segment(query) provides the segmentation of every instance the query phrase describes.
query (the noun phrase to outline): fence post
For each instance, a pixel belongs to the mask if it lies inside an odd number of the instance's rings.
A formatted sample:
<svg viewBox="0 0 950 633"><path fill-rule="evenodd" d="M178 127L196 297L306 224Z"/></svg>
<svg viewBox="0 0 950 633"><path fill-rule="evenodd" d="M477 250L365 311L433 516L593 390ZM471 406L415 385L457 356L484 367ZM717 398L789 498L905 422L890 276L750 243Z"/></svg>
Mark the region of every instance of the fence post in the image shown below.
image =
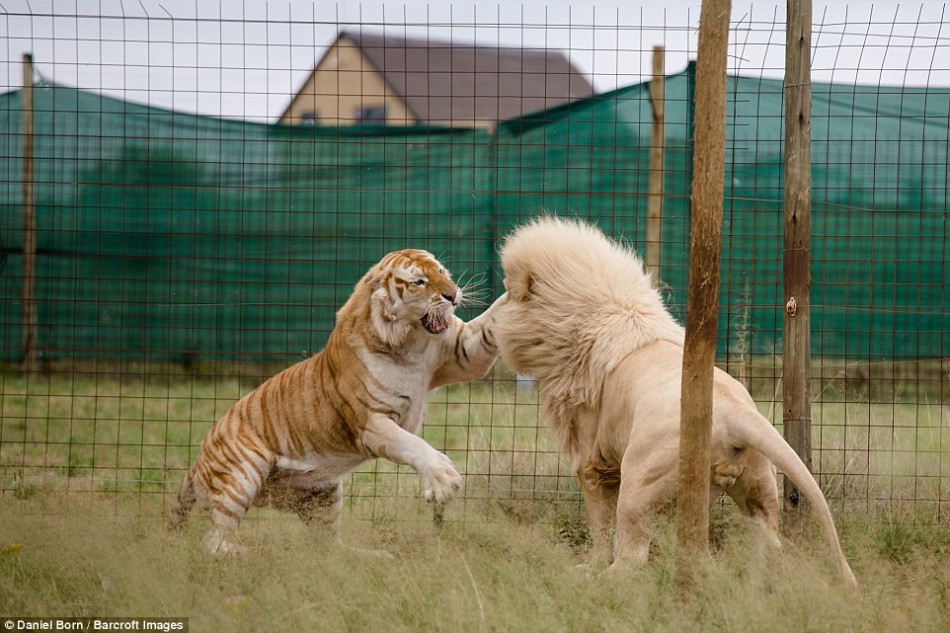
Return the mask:
<svg viewBox="0 0 950 633"><path fill-rule="evenodd" d="M660 281L662 238L662 220L664 181L665 137L665 77L664 48L656 45L653 50L652 73L650 92L652 115L651 140L649 159L648 212L646 230L646 251L645 264L647 272L651 275L654 284L659 287Z"/></svg>
<svg viewBox="0 0 950 633"><path fill-rule="evenodd" d="M23 55L22 76L23 80L21 109L23 161L22 182L23 224L22 305L22 323L23 371L27 373L35 372L38 368L38 322L35 293L36 277L36 229L33 175L33 70L32 55L27 53Z"/></svg>
<svg viewBox="0 0 950 633"><path fill-rule="evenodd" d="M710 445L712 417L712 389L718 320L724 181L725 135L726 61L731 0L704 0L701 9L696 77L695 130L695 152L693 160L692 207L686 336L682 369L681 428L676 528L678 549L677 575L682 584L691 584L693 563L696 553L708 549L709 517Z"/></svg>
<svg viewBox="0 0 950 633"><path fill-rule="evenodd" d="M784 202L785 208L783 278L785 304L783 322L783 421L785 438L811 471L810 310L810 190L811 186L810 137L811 99L810 72L812 0L787 0L787 15L785 98L785 181ZM799 529L806 512L804 499L797 488L786 478L784 482L783 501L786 533Z"/></svg>

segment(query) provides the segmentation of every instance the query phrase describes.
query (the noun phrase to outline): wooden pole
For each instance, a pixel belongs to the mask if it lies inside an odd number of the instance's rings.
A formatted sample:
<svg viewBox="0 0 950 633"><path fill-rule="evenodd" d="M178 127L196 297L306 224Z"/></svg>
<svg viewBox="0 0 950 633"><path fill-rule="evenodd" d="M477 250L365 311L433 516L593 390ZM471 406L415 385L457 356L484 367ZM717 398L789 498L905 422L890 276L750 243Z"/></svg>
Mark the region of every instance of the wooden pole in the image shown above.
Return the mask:
<svg viewBox="0 0 950 633"><path fill-rule="evenodd" d="M22 325L23 371L29 373L34 372L39 368L38 343L38 322L35 293L36 277L36 257L37 253L34 187L33 182L33 67L31 54L23 54L23 79L21 108L23 155L22 190L23 208Z"/></svg>
<svg viewBox="0 0 950 633"><path fill-rule="evenodd" d="M653 50L652 73L650 92L652 115L651 140L649 160L648 201L648 213L646 229L646 251L645 266L655 285L659 287L660 279L662 239L662 218L664 183L665 129L665 77L664 48L656 45Z"/></svg>
<svg viewBox="0 0 950 633"><path fill-rule="evenodd" d="M680 458L677 509L678 574L681 580L689 580L695 554L708 548L709 519L710 453L713 377L718 321L724 181L726 100L726 64L731 0L704 0L701 9L697 58L695 120L695 150L693 162L691 237L686 335L682 373Z"/></svg>
<svg viewBox="0 0 950 633"><path fill-rule="evenodd" d="M811 100L810 69L812 8L810 0L787 0L787 17L785 99L785 190L784 261L783 280L785 304L783 322L783 419L785 439L799 455L806 466L811 470L810 313L810 193L811 181L810 136ZM797 488L786 478L784 482L784 511L786 531L799 529L806 512L804 499Z"/></svg>

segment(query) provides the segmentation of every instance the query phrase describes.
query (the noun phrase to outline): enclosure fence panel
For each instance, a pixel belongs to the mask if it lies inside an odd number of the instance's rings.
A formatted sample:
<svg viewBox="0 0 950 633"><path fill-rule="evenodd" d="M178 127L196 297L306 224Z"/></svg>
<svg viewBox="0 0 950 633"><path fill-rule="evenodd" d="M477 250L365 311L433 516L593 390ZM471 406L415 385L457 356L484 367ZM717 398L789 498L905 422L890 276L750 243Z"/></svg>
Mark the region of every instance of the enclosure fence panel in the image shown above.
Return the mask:
<svg viewBox="0 0 950 633"><path fill-rule="evenodd" d="M532 23L474 16L433 23L297 19L292 15L198 17L38 14L26 7L0 14L0 30L8 36L0 108L0 495L25 503L45 489L113 496L173 493L212 422L263 378L322 349L340 308L363 273L389 251L408 247L428 249L450 268L472 299L458 313L467 321L504 291L498 253L505 236L523 221L544 214L585 218L641 253L646 241L650 132L653 122L648 69L654 43L667 47L666 122L660 287L671 311L684 323L692 155L695 15L664 13L661 22L617 16ZM838 22L816 9L812 121L812 330L814 471L832 502L843 508L899 507L942 522L950 509L950 281L947 215L950 166L950 53L944 18L923 20L919 13L873 14ZM734 57L727 84L726 188L719 354L722 365L749 387L762 412L781 425L784 82L769 62L784 37L783 18L749 11L734 24ZM573 474L549 435L532 381L516 376L501 362L487 379L433 393L423 436L454 459L466 480L463 503L491 515L528 513L556 521L580 499ZM32 187L35 193L39 373L23 373L23 99L15 45L34 50ZM179 82L168 89L185 103L203 104L202 75L243 69L245 108L263 82L266 101L286 108L284 122L223 112L228 93L220 86L217 116L169 107L161 90L137 89L131 74L193 73L192 94ZM352 510L378 519L418 496L418 481L408 469L381 462L364 466L347 485ZM562 52L587 64L593 92L554 99L554 81L574 71L558 70L541 83L541 101L498 93L509 73L531 83L528 58ZM306 86L325 85L326 63L364 54L355 89L341 70L331 102L360 100L361 122L326 119L300 105ZM476 57L468 71L428 67L428 82L414 82L406 64L423 44ZM512 99L523 108L486 124L476 121L484 84L467 93L461 77L486 72L479 54L492 54L495 113ZM225 57L238 46L290 56L277 71L245 57L232 67ZM522 67L502 71L505 51L475 42L491 36L509 48L520 42ZM860 70L870 63L882 79L896 55L903 61L889 81L869 83ZM534 30L577 37L544 46L526 42ZM401 85L368 62L398 59ZM128 29L118 40L84 27L116 23ZM372 110L366 102L403 97L403 120L393 120L394 100ZM314 64L300 61L300 49L337 51ZM211 62L176 51L202 48L218 53ZM267 73L288 76L295 80L282 94ZM113 67L124 69L124 88L112 89ZM45 30L61 23L79 25L48 37ZM599 75L605 52L619 64ZM458 30L467 37L446 45Z"/></svg>

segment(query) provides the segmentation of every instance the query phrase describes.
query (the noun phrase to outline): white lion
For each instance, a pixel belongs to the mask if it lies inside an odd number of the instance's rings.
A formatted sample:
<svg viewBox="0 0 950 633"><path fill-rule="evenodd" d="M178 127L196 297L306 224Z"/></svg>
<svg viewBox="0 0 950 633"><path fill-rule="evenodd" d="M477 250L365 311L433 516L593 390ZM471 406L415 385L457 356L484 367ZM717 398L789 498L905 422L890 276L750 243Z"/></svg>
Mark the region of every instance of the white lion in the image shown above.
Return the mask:
<svg viewBox="0 0 950 633"><path fill-rule="evenodd" d="M518 228L506 239L501 255L509 301L501 309L495 329L502 355L518 373L537 378L545 413L580 482L594 542L594 561L646 561L650 547L649 518L674 498L678 480L681 378L684 332L663 304L637 256L590 225L577 221L543 217ZM805 465L766 418L759 414L748 391L737 381L719 369L715 371L710 483L712 499L723 491L778 544L778 493L773 463L810 498L831 544L844 579L853 586L857 582L840 548L833 519L823 494ZM610 551L611 533L616 530L614 550Z"/></svg>

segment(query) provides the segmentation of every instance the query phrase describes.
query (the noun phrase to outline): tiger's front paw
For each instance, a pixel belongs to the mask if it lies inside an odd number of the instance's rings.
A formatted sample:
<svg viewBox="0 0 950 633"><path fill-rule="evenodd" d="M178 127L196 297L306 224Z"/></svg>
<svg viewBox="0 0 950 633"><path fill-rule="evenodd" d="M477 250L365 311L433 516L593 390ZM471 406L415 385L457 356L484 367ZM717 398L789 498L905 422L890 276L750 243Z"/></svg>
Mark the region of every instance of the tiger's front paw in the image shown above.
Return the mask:
<svg viewBox="0 0 950 633"><path fill-rule="evenodd" d="M462 477L457 471L449 458L443 454L437 453L438 457L432 465L420 473L422 479L424 499L428 502L433 502L440 505L446 505L455 497L462 487Z"/></svg>

